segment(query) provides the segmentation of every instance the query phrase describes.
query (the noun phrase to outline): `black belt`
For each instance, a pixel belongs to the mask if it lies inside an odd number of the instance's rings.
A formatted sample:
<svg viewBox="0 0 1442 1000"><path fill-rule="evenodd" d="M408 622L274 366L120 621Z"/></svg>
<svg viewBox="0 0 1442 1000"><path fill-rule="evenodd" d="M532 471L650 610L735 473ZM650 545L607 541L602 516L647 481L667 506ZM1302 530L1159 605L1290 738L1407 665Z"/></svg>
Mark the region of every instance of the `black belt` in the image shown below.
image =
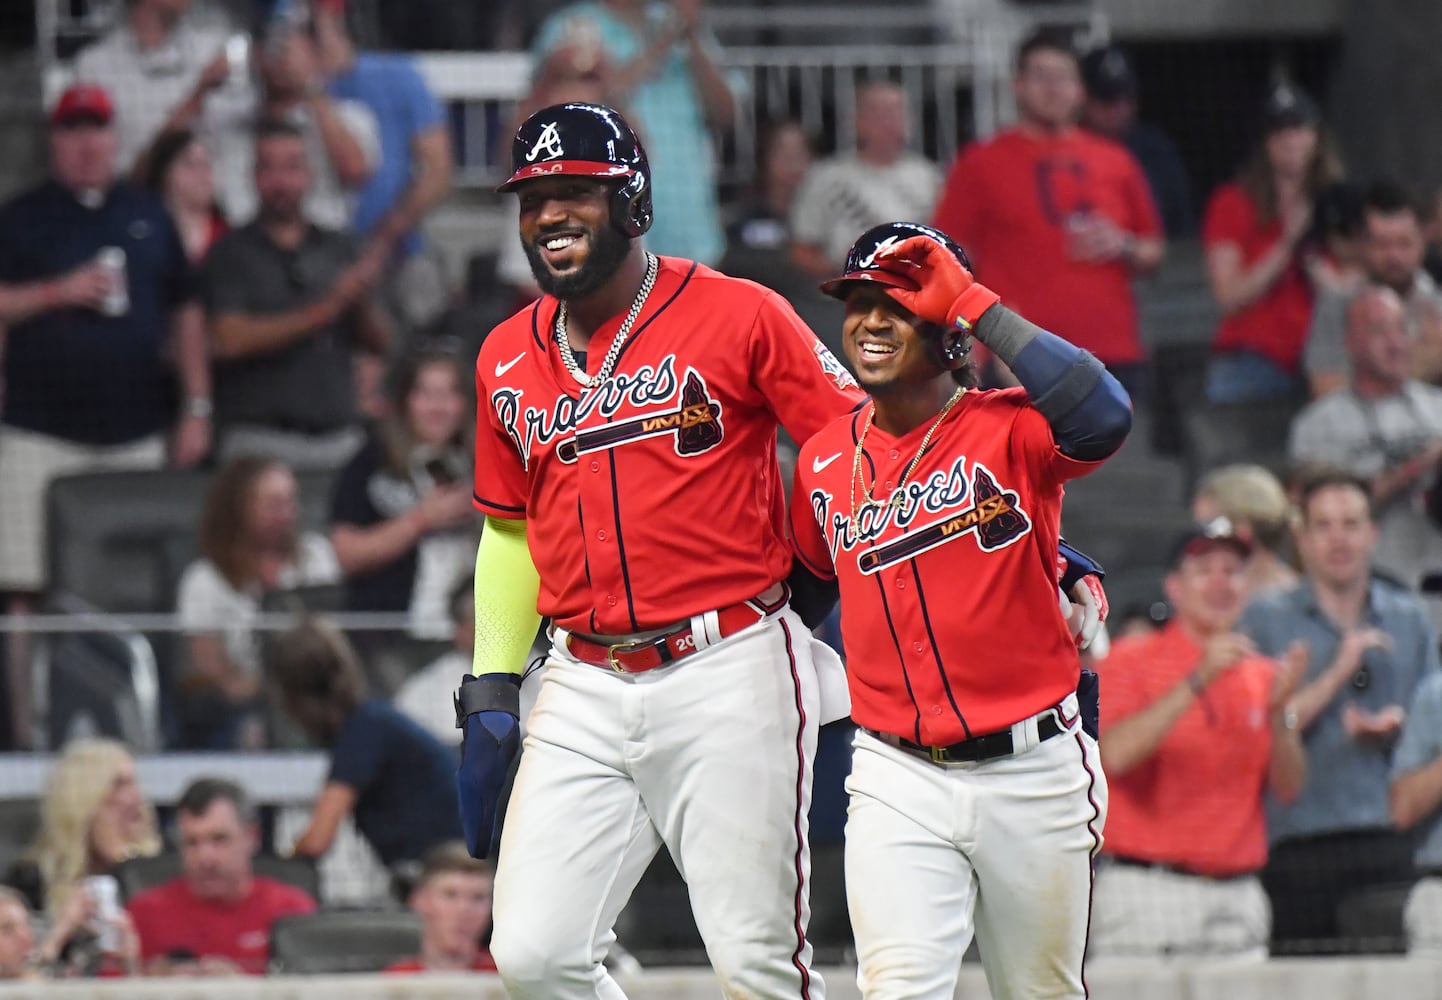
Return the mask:
<svg viewBox="0 0 1442 1000"><path fill-rule="evenodd" d="M929 747L892 734L866 730L873 737L892 746L925 757L936 764L973 763L1011 755L1014 751L1012 729L977 736L946 747ZM1056 711L1048 710L1037 719L1038 741L1043 742L1067 731L1060 722Z"/></svg>
<svg viewBox="0 0 1442 1000"><path fill-rule="evenodd" d="M1110 862L1122 866L1162 871L1173 874L1216 881L1228 881L1255 877L1256 872L1246 872L1222 875L1206 873L1177 864L1158 862L1124 856L1108 854L1106 856Z"/></svg>

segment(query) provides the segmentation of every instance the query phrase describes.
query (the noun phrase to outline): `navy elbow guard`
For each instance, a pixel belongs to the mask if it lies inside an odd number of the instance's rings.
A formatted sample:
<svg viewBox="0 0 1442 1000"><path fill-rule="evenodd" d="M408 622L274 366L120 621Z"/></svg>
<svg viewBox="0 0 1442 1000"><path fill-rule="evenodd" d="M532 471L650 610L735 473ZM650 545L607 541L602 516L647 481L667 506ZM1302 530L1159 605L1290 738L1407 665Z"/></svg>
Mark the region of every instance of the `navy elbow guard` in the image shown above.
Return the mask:
<svg viewBox="0 0 1442 1000"><path fill-rule="evenodd" d="M505 806L504 798L520 754L519 699L521 676L516 674L489 674L478 677L466 675L454 697L457 727L463 730L462 752L456 779L461 824L468 851L475 858L495 858L498 852L501 826L499 820Z"/></svg>

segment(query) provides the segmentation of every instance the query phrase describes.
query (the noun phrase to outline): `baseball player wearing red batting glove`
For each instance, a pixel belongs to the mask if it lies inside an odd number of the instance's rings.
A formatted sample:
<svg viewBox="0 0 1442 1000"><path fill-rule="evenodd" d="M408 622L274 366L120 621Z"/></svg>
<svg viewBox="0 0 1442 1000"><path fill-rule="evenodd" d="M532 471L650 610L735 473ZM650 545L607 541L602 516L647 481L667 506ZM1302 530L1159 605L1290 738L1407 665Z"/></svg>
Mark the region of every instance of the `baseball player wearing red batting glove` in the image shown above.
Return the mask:
<svg viewBox="0 0 1442 1000"><path fill-rule="evenodd" d="M727 994L770 1000L822 1000L825 985L810 965L808 819L818 727L847 715L847 690L839 658L811 635L803 609L787 600L793 560L775 446L780 425L798 442L865 401L853 378L778 294L688 260L652 254L640 243L654 216L649 160L633 129L613 108L570 102L539 109L518 128L511 147L512 176L501 187L518 199L518 236L543 296L490 332L477 358L476 505L486 516L475 573L476 641L472 673L455 698L465 742L457 782L470 850L497 858L491 952L511 1000L619 1000L625 994L604 966L615 920L663 844L684 874L698 931ZM550 643L523 741L519 740L519 672L541 615L551 620Z"/></svg>
<svg viewBox="0 0 1442 1000"><path fill-rule="evenodd" d="M858 957L858 983L865 1000L944 1000L955 995L958 956L977 932L992 996L1085 998L1083 971L1094 859L1106 817L1107 790L1095 737L1096 677L1081 670L1078 645L1089 629L1085 607L1075 636L1058 584L1081 589L1097 620L1104 605L1084 580L1098 581L1101 569L1059 539L1063 486L1114 454L1131 428L1130 402L1115 379L1090 355L1010 311L974 277L964 250L935 229L896 222L869 230L853 245L844 273L821 287L846 303L843 346L871 403L823 427L800 451L791 515L796 558L817 576L838 581L855 736L847 828L846 882ZM1021 389L979 391L966 349L974 336L1016 372Z"/></svg>

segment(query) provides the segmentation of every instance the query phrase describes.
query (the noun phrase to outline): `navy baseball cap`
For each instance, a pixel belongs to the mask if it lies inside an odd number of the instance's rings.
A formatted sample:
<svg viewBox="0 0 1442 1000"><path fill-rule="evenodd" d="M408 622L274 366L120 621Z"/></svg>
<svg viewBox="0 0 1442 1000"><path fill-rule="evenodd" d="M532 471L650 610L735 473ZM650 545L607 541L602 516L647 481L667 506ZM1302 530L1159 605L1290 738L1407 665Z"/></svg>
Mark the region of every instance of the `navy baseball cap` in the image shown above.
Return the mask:
<svg viewBox="0 0 1442 1000"><path fill-rule="evenodd" d="M841 275L824 281L819 287L822 292L835 298L845 299L854 282L865 281L914 292L920 288L916 281L893 269L884 268L885 258L877 259L883 251L912 237L925 236L939 243L952 253L969 271L973 270L965 250L943 232L930 226L907 222L892 222L873 227L861 235L850 248Z"/></svg>
<svg viewBox="0 0 1442 1000"><path fill-rule="evenodd" d="M1230 548L1243 558L1249 557L1254 550L1252 543L1236 534L1231 521L1225 517L1218 517L1202 525L1198 525L1183 532L1173 544L1168 564L1172 569L1177 569L1186 558L1203 555L1219 548Z"/></svg>
<svg viewBox="0 0 1442 1000"><path fill-rule="evenodd" d="M1080 69L1086 92L1093 99L1108 103L1125 98L1135 98L1137 91L1137 82L1134 71L1122 50L1114 46L1108 46L1091 51L1081 60Z"/></svg>
<svg viewBox="0 0 1442 1000"><path fill-rule="evenodd" d="M1272 89L1263 104L1261 116L1262 130L1265 135L1290 127L1317 127L1321 122L1320 108L1305 92L1289 83L1283 82Z"/></svg>

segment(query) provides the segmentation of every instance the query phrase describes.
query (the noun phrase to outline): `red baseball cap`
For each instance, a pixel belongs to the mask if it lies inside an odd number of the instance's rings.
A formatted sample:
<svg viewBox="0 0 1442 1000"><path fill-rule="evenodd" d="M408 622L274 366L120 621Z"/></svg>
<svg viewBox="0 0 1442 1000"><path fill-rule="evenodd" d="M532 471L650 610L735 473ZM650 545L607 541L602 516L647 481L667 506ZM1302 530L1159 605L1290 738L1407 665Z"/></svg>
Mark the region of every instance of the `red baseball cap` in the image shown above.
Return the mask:
<svg viewBox="0 0 1442 1000"><path fill-rule="evenodd" d="M51 111L50 122L52 126L66 126L85 121L107 126L113 121L115 113L113 102L104 88L91 84L78 84L67 89Z"/></svg>

